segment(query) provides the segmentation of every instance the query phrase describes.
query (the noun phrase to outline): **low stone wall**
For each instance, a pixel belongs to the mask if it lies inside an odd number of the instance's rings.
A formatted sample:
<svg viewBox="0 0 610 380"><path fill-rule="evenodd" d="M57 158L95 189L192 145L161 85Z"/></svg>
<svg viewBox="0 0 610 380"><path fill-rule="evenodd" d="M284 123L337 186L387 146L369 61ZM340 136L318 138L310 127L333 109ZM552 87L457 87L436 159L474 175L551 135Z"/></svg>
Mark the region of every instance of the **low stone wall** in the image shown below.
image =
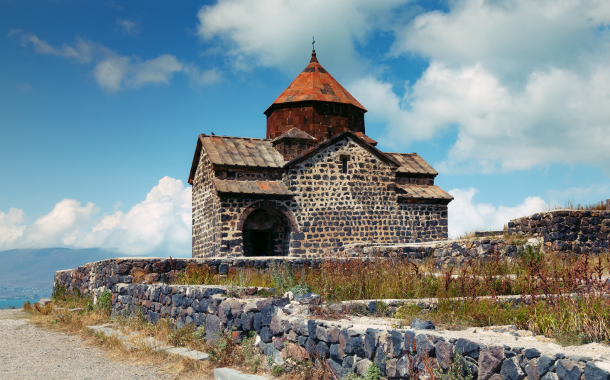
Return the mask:
<svg viewBox="0 0 610 380"><path fill-rule="evenodd" d="M470 371L480 380L522 380L527 376L529 380L610 380L610 368L607 364L584 356L566 358L564 354L543 352L531 347L511 347L506 344L488 346L474 338L467 339L444 336L442 331L400 329L354 325L350 322L321 320L298 314L295 304L311 302L312 298L292 302L286 297L262 298L246 294L255 294L256 288L229 289L221 286L147 285L120 282L132 276L131 270L148 266L174 270L192 260L140 259L99 261L76 269L56 272L56 284L91 294L95 301L104 289L112 292L112 316L138 313L154 324L161 318L172 318L178 327L191 324L197 327L204 326L206 339L213 345L222 334L230 333L233 339L240 339L254 331L260 339L260 350L278 365L284 365L293 354L319 355L340 378L351 372L365 374L368 367L374 362L389 379L412 378L415 371L424 372L427 366L432 365L446 372L458 351L462 354ZM240 291L244 298L230 298L229 293ZM368 326L376 326L371 317Z"/></svg>
<svg viewBox="0 0 610 380"><path fill-rule="evenodd" d="M512 220L508 224L508 234L535 234L544 240L545 250L566 251L577 253L592 253L597 254L610 252L610 211L557 210L535 214Z"/></svg>

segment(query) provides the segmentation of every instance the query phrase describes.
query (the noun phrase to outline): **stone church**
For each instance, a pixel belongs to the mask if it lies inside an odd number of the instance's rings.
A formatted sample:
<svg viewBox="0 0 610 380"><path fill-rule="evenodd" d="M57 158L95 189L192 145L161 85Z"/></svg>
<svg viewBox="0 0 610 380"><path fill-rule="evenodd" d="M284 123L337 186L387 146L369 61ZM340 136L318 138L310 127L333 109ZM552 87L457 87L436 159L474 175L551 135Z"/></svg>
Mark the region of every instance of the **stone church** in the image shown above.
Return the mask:
<svg viewBox="0 0 610 380"><path fill-rule="evenodd" d="M314 50L309 64L277 99L264 112L267 117L266 138L231 137L201 134L198 138L188 182L193 186L192 257L237 256L304 256L329 254L341 246L356 243L395 244L445 239L448 235L447 205L454 198L433 183L437 172L416 153L385 153L376 148L377 142L365 134L365 108L319 64Z"/></svg>

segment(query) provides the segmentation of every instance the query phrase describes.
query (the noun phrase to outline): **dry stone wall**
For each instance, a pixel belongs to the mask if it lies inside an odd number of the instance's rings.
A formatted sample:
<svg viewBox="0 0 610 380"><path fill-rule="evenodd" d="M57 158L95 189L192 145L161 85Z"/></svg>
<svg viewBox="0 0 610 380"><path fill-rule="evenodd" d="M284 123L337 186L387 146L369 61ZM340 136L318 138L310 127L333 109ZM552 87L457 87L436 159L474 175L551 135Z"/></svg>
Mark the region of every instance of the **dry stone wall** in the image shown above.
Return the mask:
<svg viewBox="0 0 610 380"><path fill-rule="evenodd" d="M359 328L347 323L315 319L301 315L293 315L290 299L286 297L262 298L258 297L236 298L227 297L227 288L218 286L146 285L115 282L117 276L129 276L128 268L139 268L143 261L130 262L106 260L95 264L96 273L79 268L56 273L56 284L72 289L80 287L97 297L105 289L112 291L112 314L127 316L136 313L154 324L161 318L170 318L179 327L187 325L205 329L205 340L214 345L222 335L229 334L231 339L240 340L248 334L256 334L260 339L260 350L278 365L284 365L290 353L300 349L311 355L318 355L326 361L330 369L342 378L355 371L363 376L373 363L378 366L382 374L390 379L402 379L413 378L416 371L423 373L428 365L436 366L442 372L447 372L458 351L464 358L465 364L477 380L522 380L526 377L531 380L610 380L609 364L584 356L566 358L564 354L545 355L534 347L514 347L503 345L488 346L475 339L449 338L428 330L376 328Z"/></svg>
<svg viewBox="0 0 610 380"><path fill-rule="evenodd" d="M511 220L508 225L508 234L535 234L544 240L545 250L560 251L565 251L577 253L591 253L596 254L610 252L610 211L557 210L548 212L534 214L526 217Z"/></svg>

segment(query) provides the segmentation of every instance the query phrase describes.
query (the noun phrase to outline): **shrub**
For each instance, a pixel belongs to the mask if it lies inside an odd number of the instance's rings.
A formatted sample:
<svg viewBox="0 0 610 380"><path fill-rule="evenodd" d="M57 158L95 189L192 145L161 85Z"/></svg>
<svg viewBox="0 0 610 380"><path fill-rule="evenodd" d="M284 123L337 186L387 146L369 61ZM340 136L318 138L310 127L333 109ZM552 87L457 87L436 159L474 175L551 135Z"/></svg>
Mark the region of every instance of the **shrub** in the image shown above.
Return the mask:
<svg viewBox="0 0 610 380"><path fill-rule="evenodd" d="M104 290L100 296L98 298L97 307L98 309L103 311L108 314L110 314L112 306L112 294L110 291Z"/></svg>

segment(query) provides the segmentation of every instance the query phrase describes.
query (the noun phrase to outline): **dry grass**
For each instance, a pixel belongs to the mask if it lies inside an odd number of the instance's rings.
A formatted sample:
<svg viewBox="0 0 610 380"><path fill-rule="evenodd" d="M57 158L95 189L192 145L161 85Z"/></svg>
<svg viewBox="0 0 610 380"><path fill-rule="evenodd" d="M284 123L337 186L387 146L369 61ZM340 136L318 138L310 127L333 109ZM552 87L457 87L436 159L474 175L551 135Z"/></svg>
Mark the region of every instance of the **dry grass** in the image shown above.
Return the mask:
<svg viewBox="0 0 610 380"><path fill-rule="evenodd" d="M603 201L596 202L589 204L579 204L581 203L576 204L573 200L568 200L564 205L554 204L548 204L548 203L543 206L543 211L568 210L593 211L601 211L606 210L606 201L602 200Z"/></svg>
<svg viewBox="0 0 610 380"><path fill-rule="evenodd" d="M213 368L230 367L249 373L263 374L270 369L283 379L303 379L323 380L330 379L324 369L315 366L312 360L299 360L296 364L298 370L287 373L268 363L268 359L259 353L259 348L254 346L254 336L247 337L240 342L236 342L230 338L230 333L220 338L215 346L210 346L205 342L203 329L195 330L194 326L186 326L178 330L172 320L161 319L155 324L148 323L142 316L135 313L128 317L110 318L109 311L91 304L91 298L81 296L76 292L67 294L56 290L53 302L43 307L26 303L23 309L30 314L29 322L47 329L82 336L88 344L102 348L112 359L138 365L153 365L159 368L161 372L177 379L213 379ZM184 358L153 349L143 342L144 337L152 337L158 341L169 345L187 348L208 353L211 357L204 362ZM126 335L136 331L138 336L130 341L137 349L128 348L116 337L111 337L90 330L87 326L105 324L112 323ZM83 308L78 312L68 312L74 308Z"/></svg>

